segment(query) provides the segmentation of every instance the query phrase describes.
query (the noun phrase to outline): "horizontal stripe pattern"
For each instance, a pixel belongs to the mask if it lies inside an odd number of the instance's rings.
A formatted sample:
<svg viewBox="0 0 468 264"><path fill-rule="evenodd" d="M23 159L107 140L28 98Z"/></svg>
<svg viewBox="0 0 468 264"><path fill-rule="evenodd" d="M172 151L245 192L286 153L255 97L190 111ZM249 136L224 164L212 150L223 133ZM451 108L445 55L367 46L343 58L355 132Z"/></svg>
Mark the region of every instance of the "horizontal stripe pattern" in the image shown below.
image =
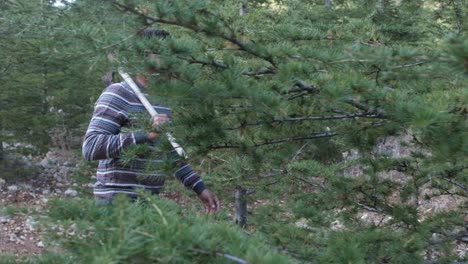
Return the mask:
<svg viewBox="0 0 468 264"><path fill-rule="evenodd" d="M157 163L164 163L162 159L151 160L145 159L136 159L124 164L120 162L119 157L124 149L129 145L147 143L146 137L132 133L121 133L121 129L131 125L134 114L145 113L146 109L132 90L126 83L119 83L108 86L95 103L94 111L83 142L82 150L84 158L88 160L100 160L96 174L97 182L94 186L94 194L97 198L108 199L119 193L125 194L131 197L137 195L136 189L142 188L157 194L163 188L166 175L161 171L146 171L150 162L152 168L158 168ZM203 182L199 176L188 163L179 163L180 168L175 171L176 178L187 187L199 193L205 189ZM171 118L173 113L170 108L158 105L154 105L155 110L159 113L166 114Z"/></svg>

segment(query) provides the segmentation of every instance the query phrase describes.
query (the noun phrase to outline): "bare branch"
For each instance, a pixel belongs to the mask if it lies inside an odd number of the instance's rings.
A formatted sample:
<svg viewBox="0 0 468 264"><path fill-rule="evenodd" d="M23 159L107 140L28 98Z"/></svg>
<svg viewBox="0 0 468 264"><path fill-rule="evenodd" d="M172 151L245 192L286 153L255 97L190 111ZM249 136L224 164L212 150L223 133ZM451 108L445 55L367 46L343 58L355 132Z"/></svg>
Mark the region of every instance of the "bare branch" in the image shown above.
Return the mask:
<svg viewBox="0 0 468 264"><path fill-rule="evenodd" d="M452 179L446 177L452 177L456 175L458 173L468 168L468 165L464 165L450 170L448 170L439 175L436 176L436 178L438 178L448 182L462 189L466 192L468 191L468 188L464 185Z"/></svg>

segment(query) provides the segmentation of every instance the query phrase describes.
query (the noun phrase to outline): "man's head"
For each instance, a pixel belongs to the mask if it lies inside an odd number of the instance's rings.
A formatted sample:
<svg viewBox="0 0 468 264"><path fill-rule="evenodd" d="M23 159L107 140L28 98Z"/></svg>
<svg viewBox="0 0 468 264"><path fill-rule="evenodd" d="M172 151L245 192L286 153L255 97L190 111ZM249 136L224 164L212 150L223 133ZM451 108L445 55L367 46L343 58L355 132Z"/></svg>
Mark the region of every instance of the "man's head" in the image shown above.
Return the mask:
<svg viewBox="0 0 468 264"><path fill-rule="evenodd" d="M150 64L147 69L148 73L153 74L158 72L162 65L161 64L160 51L158 50L146 49L141 52L144 53L145 59ZM138 39L164 39L170 36L169 32L159 29L151 28L147 28L137 33ZM111 71L102 77L102 80L106 86L108 86L115 82L115 71ZM113 53L108 54L108 59L111 61L115 60Z"/></svg>
<svg viewBox="0 0 468 264"><path fill-rule="evenodd" d="M159 50L148 49L150 50L144 50L145 58L149 64L148 69L149 74L153 73L157 73L162 66L160 54ZM165 38L170 36L169 32L163 30L151 28L147 28L140 32L142 33L139 35L145 39L165 39Z"/></svg>

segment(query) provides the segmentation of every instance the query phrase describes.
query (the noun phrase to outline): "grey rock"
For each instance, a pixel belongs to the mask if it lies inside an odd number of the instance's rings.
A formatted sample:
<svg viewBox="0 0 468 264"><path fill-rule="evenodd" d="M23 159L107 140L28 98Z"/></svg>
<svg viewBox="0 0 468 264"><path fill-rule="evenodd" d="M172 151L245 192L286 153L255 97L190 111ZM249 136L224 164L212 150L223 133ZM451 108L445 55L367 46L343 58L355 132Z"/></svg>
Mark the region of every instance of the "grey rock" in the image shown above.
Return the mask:
<svg viewBox="0 0 468 264"><path fill-rule="evenodd" d="M33 231L33 229L34 231L37 224L37 220L36 222L32 217L28 217L26 221L25 220L25 225L28 229Z"/></svg>
<svg viewBox="0 0 468 264"><path fill-rule="evenodd" d="M74 197L78 195L78 192L77 191L70 188L68 189L63 193L67 196L69 196Z"/></svg>
<svg viewBox="0 0 468 264"><path fill-rule="evenodd" d="M10 220L8 216L0 216L0 223L4 224L9 222Z"/></svg>
<svg viewBox="0 0 468 264"><path fill-rule="evenodd" d="M19 186L13 185L7 187L8 192L12 193L17 192L19 188L17 187Z"/></svg>
<svg viewBox="0 0 468 264"><path fill-rule="evenodd" d="M53 165L50 160L47 157L42 160L40 160L42 161L38 164L45 169L50 169Z"/></svg>

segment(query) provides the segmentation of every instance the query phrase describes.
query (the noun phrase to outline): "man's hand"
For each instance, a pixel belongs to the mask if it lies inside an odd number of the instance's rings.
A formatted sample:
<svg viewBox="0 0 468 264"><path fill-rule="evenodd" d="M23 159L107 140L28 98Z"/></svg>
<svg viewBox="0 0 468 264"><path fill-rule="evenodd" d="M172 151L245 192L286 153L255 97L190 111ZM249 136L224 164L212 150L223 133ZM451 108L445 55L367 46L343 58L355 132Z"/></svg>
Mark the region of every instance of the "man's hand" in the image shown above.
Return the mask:
<svg viewBox="0 0 468 264"><path fill-rule="evenodd" d="M156 128L160 126L169 121L169 119L167 115L165 114L157 114L152 117L152 119L153 127Z"/></svg>
<svg viewBox="0 0 468 264"><path fill-rule="evenodd" d="M165 114L157 114L152 117L152 127L158 131L158 127L169 121L169 119L167 115ZM147 138L152 141L159 137L159 133L157 132L152 131L147 134Z"/></svg>
<svg viewBox="0 0 468 264"><path fill-rule="evenodd" d="M199 196L200 200L202 201L205 207L205 212L209 214L212 213L217 212L220 208L220 203L217 197L212 192L207 189L205 189Z"/></svg>

